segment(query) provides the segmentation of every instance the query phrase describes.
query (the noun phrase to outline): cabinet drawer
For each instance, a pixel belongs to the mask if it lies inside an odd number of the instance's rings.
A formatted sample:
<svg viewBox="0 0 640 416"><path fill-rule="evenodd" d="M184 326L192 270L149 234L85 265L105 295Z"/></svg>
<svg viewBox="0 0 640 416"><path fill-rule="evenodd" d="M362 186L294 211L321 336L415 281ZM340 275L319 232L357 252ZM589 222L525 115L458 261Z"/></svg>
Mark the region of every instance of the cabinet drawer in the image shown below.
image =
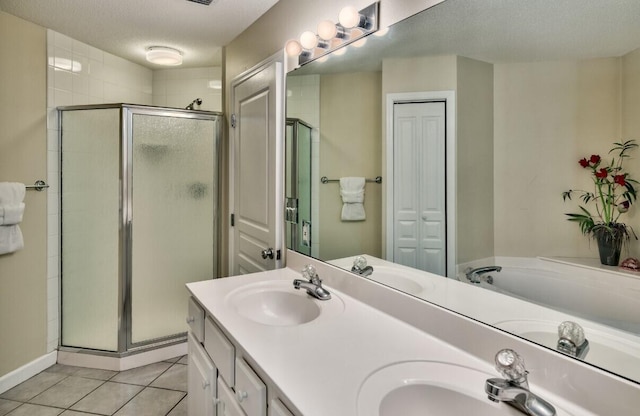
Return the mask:
<svg viewBox="0 0 640 416"><path fill-rule="evenodd" d="M294 416L282 403L280 400L276 399L272 399L270 403L269 410L269 416Z"/></svg>
<svg viewBox="0 0 640 416"><path fill-rule="evenodd" d="M199 342L203 342L204 338L204 321L205 315L204 311L197 303L193 298L189 298L188 307L188 313L186 321L189 326L190 330Z"/></svg>
<svg viewBox="0 0 640 416"><path fill-rule="evenodd" d="M188 338L188 405L187 407L189 416L216 416L215 399L216 395L216 370L204 349L190 332Z"/></svg>
<svg viewBox="0 0 640 416"><path fill-rule="evenodd" d="M220 374L229 387L234 387L235 383L234 369L235 349L233 345L211 319L210 317L206 317L204 327L205 327L204 346L207 352L213 361Z"/></svg>
<svg viewBox="0 0 640 416"><path fill-rule="evenodd" d="M236 383L235 385L236 397L242 408L248 416L266 416L266 386L262 381L243 359L237 357L236 362Z"/></svg>
<svg viewBox="0 0 640 416"><path fill-rule="evenodd" d="M217 382L218 392L218 402L217 404L218 416L246 416L242 410L236 401L234 394L221 378L219 377Z"/></svg>

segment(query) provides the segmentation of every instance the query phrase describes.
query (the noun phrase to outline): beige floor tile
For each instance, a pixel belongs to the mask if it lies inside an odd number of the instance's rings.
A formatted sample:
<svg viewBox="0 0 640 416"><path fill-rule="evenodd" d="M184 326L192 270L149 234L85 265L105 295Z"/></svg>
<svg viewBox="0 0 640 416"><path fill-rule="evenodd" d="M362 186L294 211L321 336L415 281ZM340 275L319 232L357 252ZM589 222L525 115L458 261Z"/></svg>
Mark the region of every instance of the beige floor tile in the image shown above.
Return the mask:
<svg viewBox="0 0 640 416"><path fill-rule="evenodd" d="M63 412L63 409L42 406L30 404L24 404L7 414L7 416L56 416Z"/></svg>
<svg viewBox="0 0 640 416"><path fill-rule="evenodd" d="M119 372L108 370L97 369L87 368L79 368L77 372L74 374L75 376L87 378L99 380L109 380Z"/></svg>
<svg viewBox="0 0 640 416"><path fill-rule="evenodd" d="M62 416L95 416L95 414L91 413L87 413L70 410L65 410L64 412L59 415Z"/></svg>
<svg viewBox="0 0 640 416"><path fill-rule="evenodd" d="M180 360L176 363L187 365L188 363L188 357L189 356L185 355L180 358Z"/></svg>
<svg viewBox="0 0 640 416"><path fill-rule="evenodd" d="M73 375L82 367L71 366L60 364L54 364L54 365L50 367L43 371L50 373L55 373L69 375Z"/></svg>
<svg viewBox="0 0 640 416"><path fill-rule="evenodd" d="M21 405L21 403L20 402L8 400L0 399L0 416L4 416L12 410Z"/></svg>
<svg viewBox="0 0 640 416"><path fill-rule="evenodd" d="M126 383L147 386L171 366L172 364L164 362L161 362L121 372L112 378L110 381Z"/></svg>
<svg viewBox="0 0 640 416"><path fill-rule="evenodd" d="M65 408L69 407L94 390L104 382L99 380L95 380L72 376L69 376L57 384L30 400L30 403Z"/></svg>
<svg viewBox="0 0 640 416"><path fill-rule="evenodd" d="M28 401L56 384L67 377L66 375L53 373L42 372L13 388L0 395L0 398L4 399L24 402Z"/></svg>
<svg viewBox="0 0 640 416"><path fill-rule="evenodd" d="M185 396L171 411L167 416L187 416L187 397Z"/></svg>
<svg viewBox="0 0 640 416"><path fill-rule="evenodd" d="M173 366L163 373L155 380L151 384L151 386L156 387L187 392L187 365L175 364Z"/></svg>
<svg viewBox="0 0 640 416"><path fill-rule="evenodd" d="M145 387L129 384L106 382L71 407L72 410L82 411L107 415L111 415L123 406Z"/></svg>
<svg viewBox="0 0 640 416"><path fill-rule="evenodd" d="M148 387L135 397L114 415L117 416L165 416L185 395L185 393L174 391Z"/></svg>

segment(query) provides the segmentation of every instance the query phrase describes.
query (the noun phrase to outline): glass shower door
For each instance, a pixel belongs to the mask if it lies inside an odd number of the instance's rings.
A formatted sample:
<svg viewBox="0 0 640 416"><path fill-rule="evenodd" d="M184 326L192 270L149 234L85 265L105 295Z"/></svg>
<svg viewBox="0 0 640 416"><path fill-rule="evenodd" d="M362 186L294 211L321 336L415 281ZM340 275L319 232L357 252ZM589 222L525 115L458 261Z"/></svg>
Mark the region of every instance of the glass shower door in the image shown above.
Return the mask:
<svg viewBox="0 0 640 416"><path fill-rule="evenodd" d="M130 303L131 312L129 345L139 345L187 331L184 318L187 307L188 296L185 283L215 278L214 245L215 241L214 204L217 197L215 140L217 119L199 119L193 114L186 116L161 116L130 111L131 151L129 169L129 184L130 252L129 259L131 276Z"/></svg>

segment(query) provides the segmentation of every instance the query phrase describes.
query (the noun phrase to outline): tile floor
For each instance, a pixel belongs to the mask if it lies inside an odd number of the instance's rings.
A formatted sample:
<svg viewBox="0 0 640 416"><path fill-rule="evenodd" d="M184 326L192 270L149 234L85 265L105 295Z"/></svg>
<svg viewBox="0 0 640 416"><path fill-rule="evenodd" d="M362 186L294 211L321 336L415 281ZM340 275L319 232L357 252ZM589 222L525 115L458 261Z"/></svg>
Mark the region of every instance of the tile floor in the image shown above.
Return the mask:
<svg viewBox="0 0 640 416"><path fill-rule="evenodd" d="M68 366L56 364L26 381L0 395L0 416L83 416L88 415L143 416L187 416L187 358L183 356L138 368L120 372Z"/></svg>

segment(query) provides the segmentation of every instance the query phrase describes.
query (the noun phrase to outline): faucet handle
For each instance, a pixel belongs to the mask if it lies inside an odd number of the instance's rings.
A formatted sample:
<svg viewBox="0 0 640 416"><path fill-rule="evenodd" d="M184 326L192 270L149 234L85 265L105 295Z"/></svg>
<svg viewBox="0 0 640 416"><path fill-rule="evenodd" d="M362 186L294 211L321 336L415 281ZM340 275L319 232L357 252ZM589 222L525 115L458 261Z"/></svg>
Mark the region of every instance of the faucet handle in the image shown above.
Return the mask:
<svg viewBox="0 0 640 416"><path fill-rule="evenodd" d="M310 281L314 279L318 279L319 278L317 274L316 270L314 266L310 264L306 265L305 265L301 273L304 278Z"/></svg>
<svg viewBox="0 0 640 416"><path fill-rule="evenodd" d="M574 345L578 346L585 342L585 338L584 331L582 327L578 324L574 322L570 321L563 321L558 327L558 335L560 339L565 339L571 341Z"/></svg>
<svg viewBox="0 0 640 416"><path fill-rule="evenodd" d="M354 259L353 263L353 267L359 270L363 270L366 266L367 268L367 261L365 257L361 256L356 256Z"/></svg>
<svg viewBox="0 0 640 416"><path fill-rule="evenodd" d="M495 359L496 370L501 373L501 375L511 382L526 387L527 383L527 377L528 371L526 370L523 358L512 349L502 349L496 354Z"/></svg>

